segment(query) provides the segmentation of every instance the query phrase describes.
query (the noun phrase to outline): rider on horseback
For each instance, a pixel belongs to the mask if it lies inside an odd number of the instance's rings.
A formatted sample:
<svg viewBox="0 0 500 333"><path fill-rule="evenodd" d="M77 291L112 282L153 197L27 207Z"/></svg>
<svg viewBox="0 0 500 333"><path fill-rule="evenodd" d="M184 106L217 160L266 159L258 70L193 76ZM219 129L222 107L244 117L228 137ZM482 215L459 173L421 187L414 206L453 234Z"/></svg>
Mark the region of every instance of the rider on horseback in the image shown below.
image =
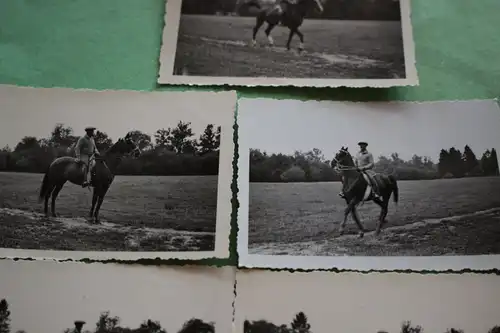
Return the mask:
<svg viewBox="0 0 500 333"><path fill-rule="evenodd" d="M95 162L94 156L99 155L99 152L96 146L94 139L95 132L95 127L85 127L86 134L79 138L75 147L75 153L77 162L82 163L82 170L84 174L84 181L81 186L84 188L89 186L93 186L92 181L91 173Z"/></svg>
<svg viewBox="0 0 500 333"><path fill-rule="evenodd" d="M355 163L359 171L365 175L368 179L373 190L373 194L376 199L380 198L377 181L374 178L376 173L372 170L375 165L373 155L369 152L367 150L368 143L364 142L359 142L360 150L357 155Z"/></svg>
<svg viewBox="0 0 500 333"><path fill-rule="evenodd" d="M276 11L279 15L283 15L288 5L292 4L292 5L297 3L297 0L278 0L275 5L271 8L270 12ZM282 22L281 22L282 24L284 23Z"/></svg>
<svg viewBox="0 0 500 333"><path fill-rule="evenodd" d="M355 163L358 171L365 175L369 182L369 186L371 186L373 190L373 195L375 199L380 199L379 191L377 182L374 178L376 173L372 170L375 165L373 155L369 152L367 150L368 143L364 142L359 142L360 150L356 156ZM344 199L344 190L339 195Z"/></svg>

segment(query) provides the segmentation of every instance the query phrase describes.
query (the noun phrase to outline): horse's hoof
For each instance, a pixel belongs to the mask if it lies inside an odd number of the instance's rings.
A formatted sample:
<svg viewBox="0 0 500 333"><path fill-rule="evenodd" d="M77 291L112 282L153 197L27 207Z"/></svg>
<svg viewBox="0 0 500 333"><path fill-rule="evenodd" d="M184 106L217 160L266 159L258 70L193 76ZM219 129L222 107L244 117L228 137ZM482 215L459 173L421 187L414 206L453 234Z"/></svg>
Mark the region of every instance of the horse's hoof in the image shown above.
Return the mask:
<svg viewBox="0 0 500 333"><path fill-rule="evenodd" d="M362 232L359 232L358 236L360 237L358 238L363 238L364 236L364 232L360 231Z"/></svg>
<svg viewBox="0 0 500 333"><path fill-rule="evenodd" d="M50 215L54 218L57 218L58 216L58 215L54 213Z"/></svg>

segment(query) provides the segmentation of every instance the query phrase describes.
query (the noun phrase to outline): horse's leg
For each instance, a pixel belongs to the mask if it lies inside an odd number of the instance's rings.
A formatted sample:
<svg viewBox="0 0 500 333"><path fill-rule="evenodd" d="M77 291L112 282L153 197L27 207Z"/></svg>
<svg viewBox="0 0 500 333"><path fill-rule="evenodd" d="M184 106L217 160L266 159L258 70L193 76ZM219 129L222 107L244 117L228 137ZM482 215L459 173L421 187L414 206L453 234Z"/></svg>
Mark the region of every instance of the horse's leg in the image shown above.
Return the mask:
<svg viewBox="0 0 500 333"><path fill-rule="evenodd" d="M94 211L97 201L98 197L96 188L93 189L92 201L91 210L90 208L89 216L90 220L93 220Z"/></svg>
<svg viewBox="0 0 500 333"><path fill-rule="evenodd" d="M48 208L48 203L54 188L54 186L51 186L49 191L48 189L44 196L44 213L46 217L49 217Z"/></svg>
<svg viewBox="0 0 500 333"><path fill-rule="evenodd" d="M352 209L352 214L353 218L357 225L359 229L359 236L360 238L364 236L365 229L364 228L360 220L357 212L356 205L354 205Z"/></svg>
<svg viewBox="0 0 500 333"><path fill-rule="evenodd" d="M381 207L381 211L379 217L378 223L377 225L375 234L378 235L380 234L382 226L386 221L386 217L388 213L388 203L389 199L387 196L383 196L383 201L375 197L372 201Z"/></svg>
<svg viewBox="0 0 500 333"><path fill-rule="evenodd" d="M274 45L274 41L271 35L270 34L272 30L275 26L275 24L268 23L268 25L265 31L266 35L268 39L269 45L272 46Z"/></svg>
<svg viewBox="0 0 500 333"><path fill-rule="evenodd" d="M304 49L304 36L302 32L297 28L295 29L295 33L299 36L300 40L300 41L299 48L298 46L299 51L303 51Z"/></svg>
<svg viewBox="0 0 500 333"><path fill-rule="evenodd" d="M340 226L339 231L340 235L343 235L345 230L345 226L349 215L353 210L353 209L358 202L359 204L359 202L355 197L348 202L348 206L346 208L344 212L344 219Z"/></svg>
<svg viewBox="0 0 500 333"><path fill-rule="evenodd" d="M99 212L104 199L105 195L106 194L108 189L101 189L99 192L98 196L97 203L94 213L94 221L97 223L99 223Z"/></svg>
<svg viewBox="0 0 500 333"><path fill-rule="evenodd" d="M52 217L57 217L57 215L55 209L55 202L57 198L58 195L63 187L65 182L57 184L56 184L52 192L51 209Z"/></svg>
<svg viewBox="0 0 500 333"><path fill-rule="evenodd" d="M254 26L253 31L252 46L256 46L257 42L256 41L256 36L259 30L264 23L265 22L264 18L262 14L259 14L257 17L256 21L256 25Z"/></svg>
<svg viewBox="0 0 500 333"><path fill-rule="evenodd" d="M294 34L295 34L295 29L290 29L290 30L286 46L288 51L289 49L290 51L290 44Z"/></svg>

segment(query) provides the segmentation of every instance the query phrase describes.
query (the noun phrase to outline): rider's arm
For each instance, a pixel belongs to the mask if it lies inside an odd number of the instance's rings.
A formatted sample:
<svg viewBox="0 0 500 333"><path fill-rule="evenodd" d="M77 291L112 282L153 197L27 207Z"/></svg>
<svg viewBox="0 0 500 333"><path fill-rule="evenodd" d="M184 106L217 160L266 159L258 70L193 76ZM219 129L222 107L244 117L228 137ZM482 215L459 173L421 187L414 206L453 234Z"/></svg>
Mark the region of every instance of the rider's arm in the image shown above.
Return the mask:
<svg viewBox="0 0 500 333"><path fill-rule="evenodd" d="M81 150L84 140L83 142L83 137L80 137L77 142L75 146L75 154L77 158L80 158Z"/></svg>

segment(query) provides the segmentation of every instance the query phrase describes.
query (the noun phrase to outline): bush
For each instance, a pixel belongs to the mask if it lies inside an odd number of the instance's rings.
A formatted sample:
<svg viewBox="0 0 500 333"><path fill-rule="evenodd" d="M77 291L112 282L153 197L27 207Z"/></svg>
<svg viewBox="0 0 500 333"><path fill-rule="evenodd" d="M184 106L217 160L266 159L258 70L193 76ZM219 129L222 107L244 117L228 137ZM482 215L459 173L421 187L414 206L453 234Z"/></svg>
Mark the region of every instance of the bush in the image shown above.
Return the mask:
<svg viewBox="0 0 500 333"><path fill-rule="evenodd" d="M281 179L286 182L302 182L306 180L306 175L305 171L301 168L297 166L293 166L281 174Z"/></svg>

